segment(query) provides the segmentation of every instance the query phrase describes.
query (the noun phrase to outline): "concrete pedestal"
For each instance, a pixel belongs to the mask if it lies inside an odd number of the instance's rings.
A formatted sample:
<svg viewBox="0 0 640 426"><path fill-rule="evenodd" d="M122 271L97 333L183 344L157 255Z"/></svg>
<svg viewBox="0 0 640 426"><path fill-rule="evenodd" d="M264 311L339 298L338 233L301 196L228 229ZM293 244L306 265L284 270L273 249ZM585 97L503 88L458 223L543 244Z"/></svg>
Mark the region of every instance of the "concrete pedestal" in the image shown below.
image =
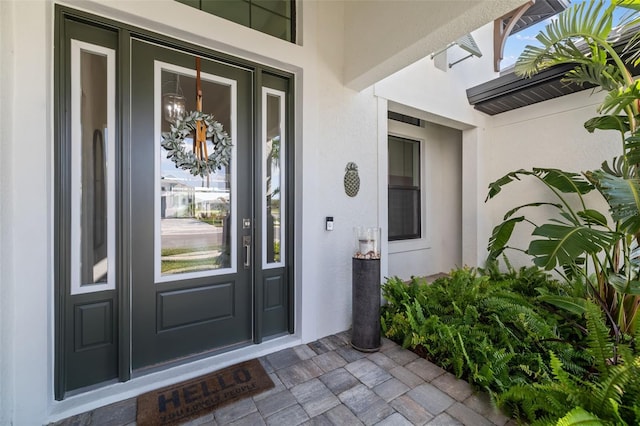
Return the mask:
<svg viewBox="0 0 640 426"><path fill-rule="evenodd" d="M373 352L378 351L381 345L380 304L380 259L362 259L352 258L352 330L351 343L352 347L360 351L367 352Z"/></svg>

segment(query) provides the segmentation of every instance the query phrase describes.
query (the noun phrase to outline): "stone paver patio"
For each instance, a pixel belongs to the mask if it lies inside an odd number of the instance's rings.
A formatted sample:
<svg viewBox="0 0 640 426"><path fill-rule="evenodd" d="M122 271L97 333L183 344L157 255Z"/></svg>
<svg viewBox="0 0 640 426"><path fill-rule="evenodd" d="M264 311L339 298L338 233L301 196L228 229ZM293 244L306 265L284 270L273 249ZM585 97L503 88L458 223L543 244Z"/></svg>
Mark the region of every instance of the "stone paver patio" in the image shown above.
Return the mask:
<svg viewBox="0 0 640 426"><path fill-rule="evenodd" d="M492 408L486 395L482 393L475 393L469 384L385 338L379 352L363 353L350 348L350 332L343 332L311 343L273 353L259 359L276 386L271 390L226 406L182 425L188 426L239 425L275 425L280 426L309 425L488 425L516 425L514 421ZM55 425L135 425L136 402L134 398L60 421Z"/></svg>

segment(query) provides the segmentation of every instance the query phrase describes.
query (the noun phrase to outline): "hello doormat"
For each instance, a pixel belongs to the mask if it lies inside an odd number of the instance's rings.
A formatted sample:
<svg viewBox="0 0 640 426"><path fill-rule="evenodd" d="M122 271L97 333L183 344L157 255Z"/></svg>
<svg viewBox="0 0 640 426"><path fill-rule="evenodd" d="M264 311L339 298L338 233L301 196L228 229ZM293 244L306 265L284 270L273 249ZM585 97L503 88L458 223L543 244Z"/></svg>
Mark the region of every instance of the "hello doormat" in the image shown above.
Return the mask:
<svg viewBox="0 0 640 426"><path fill-rule="evenodd" d="M137 399L137 416L136 421L138 426L157 425L171 425L202 416L222 406L256 394L274 387L273 383L258 360L252 359L206 375L140 395Z"/></svg>

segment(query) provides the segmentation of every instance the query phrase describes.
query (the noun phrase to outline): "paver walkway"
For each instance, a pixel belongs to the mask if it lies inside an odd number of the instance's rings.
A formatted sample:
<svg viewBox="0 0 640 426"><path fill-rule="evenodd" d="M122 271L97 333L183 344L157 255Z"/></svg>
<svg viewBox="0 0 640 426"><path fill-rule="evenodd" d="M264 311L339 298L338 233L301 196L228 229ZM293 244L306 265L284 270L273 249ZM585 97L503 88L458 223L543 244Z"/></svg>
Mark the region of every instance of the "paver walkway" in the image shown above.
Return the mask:
<svg viewBox="0 0 640 426"><path fill-rule="evenodd" d="M310 425L455 425L492 426L516 425L513 421L491 407L487 396L481 393L474 393L469 384L385 338L379 352L363 353L350 348L350 332L343 332L311 343L273 353L259 359L276 386L268 391L221 408L200 418L187 422L183 426L244 425L275 425L279 426ZM66 425L135 425L136 402L134 398L58 422L55 426Z"/></svg>

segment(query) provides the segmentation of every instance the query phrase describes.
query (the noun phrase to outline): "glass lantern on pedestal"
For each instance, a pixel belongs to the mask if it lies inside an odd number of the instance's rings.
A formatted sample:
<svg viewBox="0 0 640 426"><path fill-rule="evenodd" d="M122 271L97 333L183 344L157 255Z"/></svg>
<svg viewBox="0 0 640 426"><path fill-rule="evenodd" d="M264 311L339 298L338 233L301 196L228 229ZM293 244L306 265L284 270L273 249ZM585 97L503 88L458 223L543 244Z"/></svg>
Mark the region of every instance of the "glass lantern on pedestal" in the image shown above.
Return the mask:
<svg viewBox="0 0 640 426"><path fill-rule="evenodd" d="M380 325L380 303L381 299L380 284L380 228L354 227L355 245L352 263L352 327L351 344L353 348L363 352L374 352L379 350L381 344Z"/></svg>
<svg viewBox="0 0 640 426"><path fill-rule="evenodd" d="M356 227L354 230L355 240L354 255L353 257L357 259L380 259L380 228Z"/></svg>

